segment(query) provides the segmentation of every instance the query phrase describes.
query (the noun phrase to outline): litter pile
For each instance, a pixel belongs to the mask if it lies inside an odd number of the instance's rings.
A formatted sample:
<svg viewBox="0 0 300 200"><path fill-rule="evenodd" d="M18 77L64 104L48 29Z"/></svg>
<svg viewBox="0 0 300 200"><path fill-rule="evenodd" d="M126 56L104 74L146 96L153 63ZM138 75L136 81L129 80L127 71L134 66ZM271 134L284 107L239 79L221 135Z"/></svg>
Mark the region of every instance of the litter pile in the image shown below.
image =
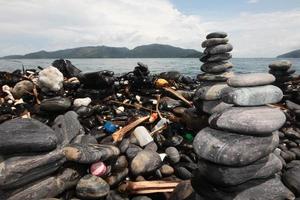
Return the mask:
<svg viewBox="0 0 300 200"><path fill-rule="evenodd" d="M166 199L180 181L190 179L196 167L197 158L192 145L193 138L197 131L206 126L207 116L195 116L185 111L192 106L193 91L197 83L191 78L174 71L151 76L146 64L139 63L132 72L117 77L111 71L102 71L90 73L83 73L68 61L56 59L50 67L38 70L31 69L9 73L3 72L1 81L2 85L0 115L0 137L1 169L0 184L2 199L15 200L54 198L70 199L74 198L87 199L114 199L145 198ZM186 124L198 124L194 130L187 128Z"/></svg>

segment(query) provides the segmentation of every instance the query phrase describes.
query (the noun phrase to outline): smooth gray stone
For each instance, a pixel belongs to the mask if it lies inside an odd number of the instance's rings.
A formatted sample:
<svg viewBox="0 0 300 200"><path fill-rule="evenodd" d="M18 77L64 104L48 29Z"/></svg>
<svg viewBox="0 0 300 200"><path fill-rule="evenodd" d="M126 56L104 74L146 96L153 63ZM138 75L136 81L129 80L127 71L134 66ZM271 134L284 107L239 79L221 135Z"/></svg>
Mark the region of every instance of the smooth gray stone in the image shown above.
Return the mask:
<svg viewBox="0 0 300 200"><path fill-rule="evenodd" d="M88 174L80 179L76 187L76 193L78 197L85 199L99 199L103 198L108 195L109 191L110 191L110 187L106 181L99 177Z"/></svg>
<svg viewBox="0 0 300 200"><path fill-rule="evenodd" d="M283 181L288 188L292 191L293 191L296 196L299 196L300 194L300 160L295 160L286 165L286 169L284 172L282 177Z"/></svg>
<svg viewBox="0 0 300 200"><path fill-rule="evenodd" d="M206 83L202 85L201 84L199 88L196 92L194 97L194 101L203 100L217 100L221 98L222 89L223 91L224 89L229 87L228 86L226 83L219 83L213 82L211 83Z"/></svg>
<svg viewBox="0 0 300 200"><path fill-rule="evenodd" d="M232 55L229 53L224 53L222 54L215 54L213 55L203 54L200 59L201 62L215 62L228 60L232 58Z"/></svg>
<svg viewBox="0 0 300 200"><path fill-rule="evenodd" d="M132 174L134 175L138 175L145 174L152 172L161 167L162 163L161 159L158 153L151 151L147 150L143 150L138 153L132 161L130 166Z"/></svg>
<svg viewBox="0 0 300 200"><path fill-rule="evenodd" d="M240 74L233 77L227 80L227 84L230 86L235 87L242 87L257 86L266 85L270 84L275 81L275 77L273 75L266 73L250 73L248 74Z"/></svg>
<svg viewBox="0 0 300 200"><path fill-rule="evenodd" d="M227 37L227 33L225 32L219 31L221 32L215 32L209 33L206 37L206 39L215 38L223 38Z"/></svg>
<svg viewBox="0 0 300 200"><path fill-rule="evenodd" d="M205 63L201 66L201 70L208 73L220 73L224 72L233 67L233 64L231 62L221 61L219 62L209 62Z"/></svg>
<svg viewBox="0 0 300 200"><path fill-rule="evenodd" d="M223 72L225 73L216 74L212 74L208 73L198 74L197 76L197 80L200 81L228 81L226 80L234 76L234 73L232 72Z"/></svg>
<svg viewBox="0 0 300 200"><path fill-rule="evenodd" d="M289 69L291 69L289 68L293 65L292 64L290 61L286 60L282 60L280 61L276 61L272 62L269 66L270 69L274 70L278 70L285 71Z"/></svg>
<svg viewBox="0 0 300 200"><path fill-rule="evenodd" d="M49 151L55 149L57 145L57 138L55 132L51 128L39 121L34 119L16 118L5 122L0 125L0 154L7 154L18 153L41 152Z"/></svg>
<svg viewBox="0 0 300 200"><path fill-rule="evenodd" d="M275 155L271 153L271 154L267 156L248 165L241 167L234 167L215 164L201 159L198 163L199 168L197 173L204 177L211 183L215 185L223 186L225 187L231 185L231 186L236 185L243 183L252 179L258 179L267 178L278 172L282 170L282 164L280 159Z"/></svg>
<svg viewBox="0 0 300 200"><path fill-rule="evenodd" d="M212 162L218 164L233 166L243 166L247 165L264 157L271 153L278 146L279 142L279 136L275 133L269 136L261 137L243 135L217 130L208 127L203 129L198 133L194 139L193 144L194 149L196 153L199 157Z"/></svg>
<svg viewBox="0 0 300 200"><path fill-rule="evenodd" d="M221 44L225 44L228 43L229 40L226 38L210 38L212 39L208 39L203 42L202 42L201 46L204 48L205 48Z"/></svg>
<svg viewBox="0 0 300 200"><path fill-rule="evenodd" d="M264 86L249 87L235 88L229 88L225 90L223 90L221 94L221 98L225 103L232 104L239 106L258 106L268 104L277 103L281 101L283 97L283 94L280 88L277 87L272 85L268 85Z"/></svg>
<svg viewBox="0 0 300 200"><path fill-rule="evenodd" d="M284 125L286 118L285 114L280 110L276 108L272 108L265 106L261 106L259 107L235 107L229 108L220 113L214 113L209 119L209 123L211 127L224 130L235 132L243 134L256 135L260 135L269 134L276 130L280 129Z"/></svg>
<svg viewBox="0 0 300 200"><path fill-rule="evenodd" d="M280 177L276 176L269 179L262 179L252 180L237 186L233 186L229 188L222 188L216 187L209 183L203 178L201 179L197 178L193 178L191 183L195 191L202 195L205 199L210 200L295 200L295 195L281 182ZM231 190L231 192L226 190Z"/></svg>
<svg viewBox="0 0 300 200"><path fill-rule="evenodd" d="M222 44L206 48L204 51L205 54L211 54L209 55L220 54L229 52L233 50L233 46L232 45L228 43L229 44Z"/></svg>
<svg viewBox="0 0 300 200"><path fill-rule="evenodd" d="M52 97L54 98L45 99L41 102L40 109L44 111L55 112L60 112L68 110L71 106L71 102L69 98L57 97Z"/></svg>
<svg viewBox="0 0 300 200"><path fill-rule="evenodd" d="M225 103L221 100L213 100L209 101L203 100L197 100L199 101L194 101L194 104L196 108L200 111L202 111L206 113L211 114L218 112L220 112L224 110L233 106L234 105Z"/></svg>

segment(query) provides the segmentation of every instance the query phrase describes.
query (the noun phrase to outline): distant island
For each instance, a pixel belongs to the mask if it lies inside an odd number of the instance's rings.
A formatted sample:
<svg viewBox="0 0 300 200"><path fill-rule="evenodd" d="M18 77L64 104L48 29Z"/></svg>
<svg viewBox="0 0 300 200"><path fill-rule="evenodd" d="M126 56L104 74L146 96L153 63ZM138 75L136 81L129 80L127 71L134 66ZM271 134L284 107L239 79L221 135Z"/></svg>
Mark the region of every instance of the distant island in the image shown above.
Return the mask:
<svg viewBox="0 0 300 200"><path fill-rule="evenodd" d="M119 47L97 46L91 46L74 48L54 51L40 51L27 54L23 55L13 55L2 57L2 59L41 59L72 58L199 58L202 53L193 49L185 49L168 45L158 44L152 44L148 45L144 45L136 47L131 50L125 47Z"/></svg>
<svg viewBox="0 0 300 200"><path fill-rule="evenodd" d="M300 58L300 48L299 50L295 50L281 55L277 56L277 58Z"/></svg>

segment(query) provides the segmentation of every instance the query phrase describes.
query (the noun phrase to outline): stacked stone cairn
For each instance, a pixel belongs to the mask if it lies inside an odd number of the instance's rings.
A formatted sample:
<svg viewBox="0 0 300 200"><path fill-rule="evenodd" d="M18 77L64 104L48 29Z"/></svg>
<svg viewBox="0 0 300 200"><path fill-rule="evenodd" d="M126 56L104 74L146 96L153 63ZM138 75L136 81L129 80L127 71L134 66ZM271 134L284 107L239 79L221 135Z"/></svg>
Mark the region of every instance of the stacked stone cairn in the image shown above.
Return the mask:
<svg viewBox="0 0 300 200"><path fill-rule="evenodd" d="M277 130L283 126L286 120L286 115L279 109L268 105L279 102L283 97L282 91L277 87L269 84L275 81L275 76L265 73L255 73L249 74L237 75L227 80L228 88L221 90L221 99L226 103L235 105L234 106L213 114L209 118L209 127L202 129L195 138L193 144L194 149L199 158L198 167L191 182L196 192L206 199L214 199L255 200L262 199L266 200L295 199L294 194L282 184L279 174L282 168L282 163L275 150L279 143L279 138Z"/></svg>
<svg viewBox="0 0 300 200"><path fill-rule="evenodd" d="M228 52L232 51L233 47L229 42L228 44L227 33L223 32L214 32L206 35L206 40L202 43L202 47L205 48L203 56L199 59L204 63L201 67L201 69L204 73L198 75L197 78L200 82L200 86L195 95L194 102L195 106L199 112L204 112L210 114L232 106L229 104L225 103L220 100L220 94L223 89L228 87L226 81L228 78L233 76L233 72L230 71L233 66L233 64L228 60L233 56Z"/></svg>

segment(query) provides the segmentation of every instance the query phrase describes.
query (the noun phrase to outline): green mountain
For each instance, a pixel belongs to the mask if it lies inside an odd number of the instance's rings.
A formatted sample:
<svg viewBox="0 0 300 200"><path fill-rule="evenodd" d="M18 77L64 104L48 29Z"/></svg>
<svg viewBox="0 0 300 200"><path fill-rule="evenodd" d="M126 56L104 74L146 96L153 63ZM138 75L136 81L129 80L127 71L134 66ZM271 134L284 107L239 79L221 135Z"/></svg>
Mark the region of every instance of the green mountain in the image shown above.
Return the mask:
<svg viewBox="0 0 300 200"><path fill-rule="evenodd" d="M281 55L277 56L277 58L300 58L300 48L299 50L295 50Z"/></svg>
<svg viewBox="0 0 300 200"><path fill-rule="evenodd" d="M131 50L127 48L123 47L94 46L83 47L53 51L40 51L23 55L14 55L2 57L4 59L37 59L48 58L52 59L61 58L194 58L198 58L202 53L198 51L191 49L183 49L178 47L174 47L169 45L157 44L152 44L146 45L136 47Z"/></svg>

